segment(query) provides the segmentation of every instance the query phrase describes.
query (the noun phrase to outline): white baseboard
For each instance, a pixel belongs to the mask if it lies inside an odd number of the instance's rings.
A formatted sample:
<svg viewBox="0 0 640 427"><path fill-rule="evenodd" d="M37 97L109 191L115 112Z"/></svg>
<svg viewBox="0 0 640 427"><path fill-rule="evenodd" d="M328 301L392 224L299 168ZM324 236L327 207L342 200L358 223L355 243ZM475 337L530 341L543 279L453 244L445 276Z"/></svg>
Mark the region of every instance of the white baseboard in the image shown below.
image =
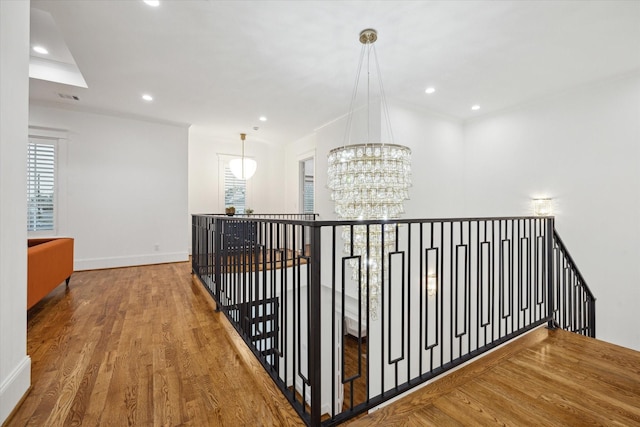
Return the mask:
<svg viewBox="0 0 640 427"><path fill-rule="evenodd" d="M142 255L119 257L106 257L100 258L74 259L74 271L92 270L123 267L178 262L188 261L189 258L188 251L182 252L167 253Z"/></svg>
<svg viewBox="0 0 640 427"><path fill-rule="evenodd" d="M21 400L30 387L31 375L31 360L29 356L25 356L4 381L0 385L0 425L4 423L16 406Z"/></svg>

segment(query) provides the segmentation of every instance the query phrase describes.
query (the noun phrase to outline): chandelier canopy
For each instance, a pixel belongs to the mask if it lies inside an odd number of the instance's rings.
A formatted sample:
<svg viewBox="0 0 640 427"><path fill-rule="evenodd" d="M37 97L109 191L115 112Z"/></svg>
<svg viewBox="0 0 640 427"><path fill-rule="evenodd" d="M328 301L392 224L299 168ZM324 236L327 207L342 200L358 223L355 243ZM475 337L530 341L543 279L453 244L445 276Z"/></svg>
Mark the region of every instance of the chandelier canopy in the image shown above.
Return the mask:
<svg viewBox="0 0 640 427"><path fill-rule="evenodd" d="M363 46L353 95L347 121L347 129L343 146L331 150L328 156L328 186L332 191L331 197L335 205L335 212L339 218L349 220L386 220L399 218L400 214L404 213L403 201L408 199L408 189L411 185L411 150L405 146L394 144L390 124L388 111L375 51L374 43L377 39L377 31L367 28L360 33L359 39ZM363 308L373 319L377 318L378 297L388 272L388 255L394 248L396 237L396 223L385 223L384 224L345 226L342 233L345 253L352 254L360 258L350 260L353 280L359 282ZM369 140L369 103L370 61L372 51L378 72L382 110L387 122L391 143L373 142ZM347 144L350 133L356 94L365 52L367 65L367 140L358 144Z"/></svg>

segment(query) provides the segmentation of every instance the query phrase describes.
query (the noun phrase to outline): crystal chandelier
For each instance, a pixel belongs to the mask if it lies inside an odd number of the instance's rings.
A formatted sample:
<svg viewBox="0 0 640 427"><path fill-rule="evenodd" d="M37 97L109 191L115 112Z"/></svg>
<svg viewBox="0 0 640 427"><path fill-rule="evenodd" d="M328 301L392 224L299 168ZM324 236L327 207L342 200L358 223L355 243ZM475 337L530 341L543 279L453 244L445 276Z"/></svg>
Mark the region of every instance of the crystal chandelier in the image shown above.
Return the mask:
<svg viewBox="0 0 640 427"><path fill-rule="evenodd" d="M408 199L408 189L411 184L411 150L405 146L367 141L361 144L345 145L331 150L328 156L328 186L332 191L331 197L335 204L335 211L339 218L349 220L386 220L398 218L404 212L403 201ZM377 319L379 294L388 271L388 254L395 248L396 234L396 224L392 223L345 226L342 233L345 253L360 257L350 260L352 271L352 279L360 283L363 309L366 313L367 305L372 319ZM355 97L365 51L367 55L367 85L369 85L369 61L372 51L377 65L374 43L377 39L376 30L368 29L361 32L359 39L363 46L360 59L360 64L350 108L345 141L349 135ZM380 94L385 118L389 124L388 110L380 77ZM369 117L369 89L367 86L367 117ZM393 140L390 126L389 132Z"/></svg>

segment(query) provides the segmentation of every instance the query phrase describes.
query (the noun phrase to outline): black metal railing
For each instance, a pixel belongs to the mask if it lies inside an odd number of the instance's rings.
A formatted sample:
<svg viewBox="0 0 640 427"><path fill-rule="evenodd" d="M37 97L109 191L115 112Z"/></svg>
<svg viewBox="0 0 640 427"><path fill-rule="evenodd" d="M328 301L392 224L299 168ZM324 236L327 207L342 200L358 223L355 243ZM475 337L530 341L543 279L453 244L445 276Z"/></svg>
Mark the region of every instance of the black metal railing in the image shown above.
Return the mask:
<svg viewBox="0 0 640 427"><path fill-rule="evenodd" d="M223 311L307 425L335 425L364 412L507 341L545 323L591 336L595 335L595 300L554 229L554 218L529 217L375 221L315 221L315 216L278 218L257 215L238 217L193 215L193 269L216 302L219 310Z"/></svg>
<svg viewBox="0 0 640 427"><path fill-rule="evenodd" d="M554 287L554 301L556 305L554 312L554 322L557 327L576 333L595 338L596 334L596 325L595 298L557 232L554 229L554 257L553 261Z"/></svg>
<svg viewBox="0 0 640 427"><path fill-rule="evenodd" d="M293 406L307 423L311 422L310 409L316 405L310 398L311 378L319 378L310 374L309 366L319 366L318 360L309 360L317 349L310 352L310 337L319 336L315 329L310 334L309 307L320 308L317 304L310 305L308 287L313 282L319 288L319 279L310 280L310 264L317 266L319 262L311 262L310 252L320 253L312 249L311 243L315 214L291 214L261 215L253 214L249 216L192 215L192 269L216 302L217 308L225 314Z"/></svg>

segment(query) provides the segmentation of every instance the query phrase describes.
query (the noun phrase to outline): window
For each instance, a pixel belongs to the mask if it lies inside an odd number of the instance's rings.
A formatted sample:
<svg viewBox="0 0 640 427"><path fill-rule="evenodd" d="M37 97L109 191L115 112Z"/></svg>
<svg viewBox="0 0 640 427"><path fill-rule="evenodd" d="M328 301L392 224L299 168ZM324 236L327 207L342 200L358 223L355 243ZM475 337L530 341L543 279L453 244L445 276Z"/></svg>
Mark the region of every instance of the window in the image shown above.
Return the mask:
<svg viewBox="0 0 640 427"><path fill-rule="evenodd" d="M239 179L233 175L229 167L228 162L225 162L224 167L224 203L225 207L234 206L236 214L242 214L245 212L246 198L246 180Z"/></svg>
<svg viewBox="0 0 640 427"><path fill-rule="evenodd" d="M222 212L227 207L234 206L236 214L242 214L246 213L246 209L251 206L252 184L252 179L248 180L237 179L229 167L229 162L237 156L218 153L218 175L217 186L218 206Z"/></svg>
<svg viewBox="0 0 640 427"><path fill-rule="evenodd" d="M314 159L312 158L300 161L301 188L302 192L301 196L302 206L302 213L314 213Z"/></svg>
<svg viewBox="0 0 640 427"><path fill-rule="evenodd" d="M314 213L314 185L313 176L309 177L310 176L305 176L304 185L304 198L303 213Z"/></svg>
<svg viewBox="0 0 640 427"><path fill-rule="evenodd" d="M54 209L55 205L56 171L56 145L47 140L41 139L31 138L28 145L27 184L27 227L28 231L53 231L55 226L55 213Z"/></svg>

